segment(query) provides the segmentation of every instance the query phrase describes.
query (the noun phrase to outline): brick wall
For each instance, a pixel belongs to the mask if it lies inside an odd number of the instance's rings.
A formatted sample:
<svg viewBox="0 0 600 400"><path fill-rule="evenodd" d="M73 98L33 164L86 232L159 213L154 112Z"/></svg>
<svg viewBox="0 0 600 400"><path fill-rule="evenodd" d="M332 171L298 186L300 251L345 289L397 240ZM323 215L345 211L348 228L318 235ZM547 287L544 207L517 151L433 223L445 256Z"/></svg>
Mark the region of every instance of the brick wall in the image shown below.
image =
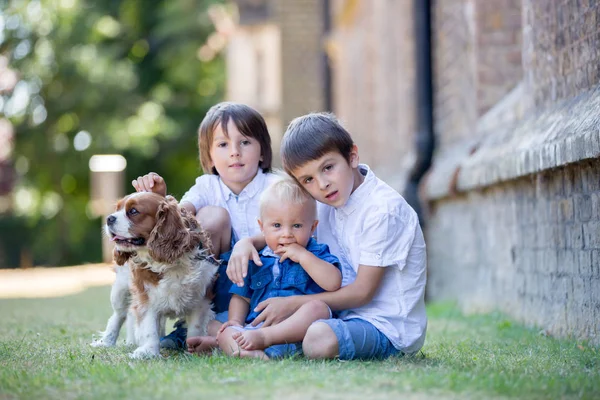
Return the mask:
<svg viewBox="0 0 600 400"><path fill-rule="evenodd" d="M473 135L478 115L477 98L477 79L475 21L475 0L446 0L434 2L432 27L433 33L434 93L434 128L438 141L438 147L443 148Z"/></svg>
<svg viewBox="0 0 600 400"><path fill-rule="evenodd" d="M477 70L477 107L479 116L485 113L515 86L522 78L522 62L521 58L522 48L522 19L521 0L476 0L476 48Z"/></svg>
<svg viewBox="0 0 600 400"><path fill-rule="evenodd" d="M491 2L476 0L435 1L435 106L435 126L439 144L429 182L450 186L451 190L429 189L431 212L426 231L429 257L429 275L428 294L430 299L455 298L466 310L481 311L500 310L528 324L538 326L553 334L588 338L599 344L600 289L600 134L598 130L600 27L597 21L600 1L584 0L502 0ZM517 17L520 8L522 17L520 29ZM520 41L522 52L515 51Z"/></svg>
<svg viewBox="0 0 600 400"><path fill-rule="evenodd" d="M323 111L325 104L324 99L325 95L323 65L323 9L321 0L297 0L295 1L272 1L276 16L277 23L281 30L282 68L283 72L282 87L282 120L286 126L294 118L312 111Z"/></svg>
<svg viewBox="0 0 600 400"><path fill-rule="evenodd" d="M346 1L333 1L334 30L328 39L330 53L334 61L334 110L358 145L361 161L370 165L378 175L396 189L400 191L413 158L415 123L415 79L412 0Z"/></svg>
<svg viewBox="0 0 600 400"><path fill-rule="evenodd" d="M435 293L435 298L457 298L466 310L477 311L501 310L528 324L544 328L551 334L563 335L569 334L598 341L600 314L600 186L600 161L582 163L505 183L437 203L431 215L427 236L430 266L429 293Z"/></svg>
<svg viewBox="0 0 600 400"><path fill-rule="evenodd" d="M600 2L592 0L550 1L523 0L524 18L524 64L526 79L532 90L536 105L540 107L547 106L567 98L572 97L585 90L592 88L600 82Z"/></svg>
<svg viewBox="0 0 600 400"><path fill-rule="evenodd" d="M447 147L474 135L478 118L486 112L520 82L523 74L521 57L522 47L522 19L521 0L446 0L433 3L433 24L435 108L435 131L444 133L438 136L440 148Z"/></svg>

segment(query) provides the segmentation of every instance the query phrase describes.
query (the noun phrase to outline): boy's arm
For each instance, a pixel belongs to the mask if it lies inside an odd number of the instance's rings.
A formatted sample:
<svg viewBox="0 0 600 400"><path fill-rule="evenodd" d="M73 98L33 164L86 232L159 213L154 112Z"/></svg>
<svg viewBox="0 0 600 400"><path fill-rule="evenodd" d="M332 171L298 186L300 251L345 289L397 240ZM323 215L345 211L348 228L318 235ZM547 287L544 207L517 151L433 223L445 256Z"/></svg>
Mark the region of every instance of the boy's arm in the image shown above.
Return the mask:
<svg viewBox="0 0 600 400"><path fill-rule="evenodd" d="M262 261L261 261L257 250L264 248L266 244L263 234L259 234L254 236L239 240L234 246L226 271L227 275L231 281L239 287L244 286L244 279L247 275L248 269L248 264L249 260L253 260L258 266L262 266Z"/></svg>
<svg viewBox="0 0 600 400"><path fill-rule="evenodd" d="M251 325L256 325L264 321L264 327L280 322L288 317L304 304L312 300L321 300L328 304L332 310L341 310L359 307L369 303L374 296L382 281L385 271L385 267L360 265L358 271L356 278L353 282L333 292L326 292L310 295L271 298L259 303L255 310L261 312Z"/></svg>
<svg viewBox="0 0 600 400"><path fill-rule="evenodd" d="M337 290L341 287L342 277L340 269L334 265L326 261L321 259L305 248L297 244L291 244L280 248L275 251L276 254L281 255L280 262L288 258L295 262L299 263L312 279L322 288L327 291L333 291Z"/></svg>

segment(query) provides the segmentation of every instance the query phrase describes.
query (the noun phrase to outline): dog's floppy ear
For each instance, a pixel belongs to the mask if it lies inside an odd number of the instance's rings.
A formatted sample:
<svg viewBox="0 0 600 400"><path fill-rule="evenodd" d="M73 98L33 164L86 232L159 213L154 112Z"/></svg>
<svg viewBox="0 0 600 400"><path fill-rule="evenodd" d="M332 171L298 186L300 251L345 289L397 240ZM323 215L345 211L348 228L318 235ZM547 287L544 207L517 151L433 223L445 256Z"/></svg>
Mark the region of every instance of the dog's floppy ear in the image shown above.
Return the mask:
<svg viewBox="0 0 600 400"><path fill-rule="evenodd" d="M172 263L186 253L190 251L199 245L202 239L202 233L188 229L189 223L186 224L176 201L171 196L167 196L160 204L157 213L156 220L156 224L149 237L147 244L150 256L157 261L167 263Z"/></svg>
<svg viewBox="0 0 600 400"><path fill-rule="evenodd" d="M125 264L125 263L132 255L132 253L128 252L123 252L119 251L115 248L113 251L113 258L116 263L116 264L121 266Z"/></svg>

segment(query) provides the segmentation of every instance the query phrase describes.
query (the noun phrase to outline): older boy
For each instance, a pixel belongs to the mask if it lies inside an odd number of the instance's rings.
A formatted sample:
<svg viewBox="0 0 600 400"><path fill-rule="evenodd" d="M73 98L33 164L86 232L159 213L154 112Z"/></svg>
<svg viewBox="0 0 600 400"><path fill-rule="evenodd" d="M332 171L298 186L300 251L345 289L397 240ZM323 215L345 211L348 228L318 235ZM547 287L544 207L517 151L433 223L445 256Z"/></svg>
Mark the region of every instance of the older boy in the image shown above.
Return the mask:
<svg viewBox="0 0 600 400"><path fill-rule="evenodd" d="M426 277L426 260L425 243L416 213L397 192L375 176L368 166L359 164L358 150L350 135L331 114L315 113L297 118L291 122L282 140L281 151L284 167L319 203L318 212L320 222L316 237L339 257L342 264L343 286L339 291L314 295L265 300L257 308L261 313L253 323L277 321L284 318L306 302L315 299L323 300L334 311L340 310L339 319L325 319L314 322L309 328L303 342L303 352L308 358L381 359L397 354L409 354L417 352L424 344L427 322L424 301ZM227 272L235 278L238 274Z"/></svg>

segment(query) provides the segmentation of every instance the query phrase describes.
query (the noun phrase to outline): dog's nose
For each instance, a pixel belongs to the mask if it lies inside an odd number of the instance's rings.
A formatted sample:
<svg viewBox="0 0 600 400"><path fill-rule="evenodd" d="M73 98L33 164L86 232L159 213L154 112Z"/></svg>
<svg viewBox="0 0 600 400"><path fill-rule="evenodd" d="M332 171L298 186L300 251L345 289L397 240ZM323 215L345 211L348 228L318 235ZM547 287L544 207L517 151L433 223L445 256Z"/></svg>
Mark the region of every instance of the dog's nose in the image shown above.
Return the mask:
<svg viewBox="0 0 600 400"><path fill-rule="evenodd" d="M116 219L117 218L113 215L109 215L111 216L108 216L106 221L107 225L111 226L112 225L115 223Z"/></svg>

